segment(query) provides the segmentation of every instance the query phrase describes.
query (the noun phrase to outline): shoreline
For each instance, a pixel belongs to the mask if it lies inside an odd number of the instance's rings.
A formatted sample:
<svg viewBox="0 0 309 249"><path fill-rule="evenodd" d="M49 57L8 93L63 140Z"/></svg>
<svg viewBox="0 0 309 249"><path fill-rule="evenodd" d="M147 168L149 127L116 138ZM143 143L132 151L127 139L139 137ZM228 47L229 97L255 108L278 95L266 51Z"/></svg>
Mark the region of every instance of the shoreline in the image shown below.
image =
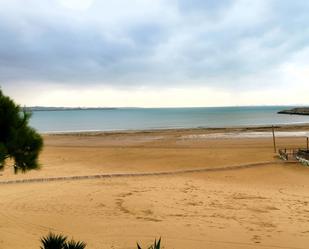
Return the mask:
<svg viewBox="0 0 309 249"><path fill-rule="evenodd" d="M207 134L219 132L223 133L244 132L264 132L271 131L272 127L274 127L276 131L280 131L289 132L298 131L305 132L309 132L309 123L302 123L300 124L292 124L268 125L264 125L242 126L220 127L211 127L181 128L173 128L151 129L143 129L121 130L113 130L109 131L99 130L89 130L67 131L60 131L38 132L44 136L59 136L63 135L82 136L100 136L109 135L142 134L158 134L162 133L166 134L171 133L197 133L206 132Z"/></svg>

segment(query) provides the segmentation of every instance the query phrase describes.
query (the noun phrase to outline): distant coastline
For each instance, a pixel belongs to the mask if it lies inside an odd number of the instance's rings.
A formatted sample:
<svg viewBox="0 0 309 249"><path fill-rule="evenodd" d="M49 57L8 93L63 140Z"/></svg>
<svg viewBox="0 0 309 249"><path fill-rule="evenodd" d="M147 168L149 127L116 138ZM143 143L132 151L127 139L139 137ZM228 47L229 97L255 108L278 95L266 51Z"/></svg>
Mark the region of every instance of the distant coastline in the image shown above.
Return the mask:
<svg viewBox="0 0 309 249"><path fill-rule="evenodd" d="M309 115L309 107L297 107L299 108L295 108L286 110L279 111L278 114L282 114L297 115Z"/></svg>
<svg viewBox="0 0 309 249"><path fill-rule="evenodd" d="M25 110L28 111L72 111L89 110L115 110L119 108L109 107L48 107L38 106L34 106L32 107L25 107Z"/></svg>

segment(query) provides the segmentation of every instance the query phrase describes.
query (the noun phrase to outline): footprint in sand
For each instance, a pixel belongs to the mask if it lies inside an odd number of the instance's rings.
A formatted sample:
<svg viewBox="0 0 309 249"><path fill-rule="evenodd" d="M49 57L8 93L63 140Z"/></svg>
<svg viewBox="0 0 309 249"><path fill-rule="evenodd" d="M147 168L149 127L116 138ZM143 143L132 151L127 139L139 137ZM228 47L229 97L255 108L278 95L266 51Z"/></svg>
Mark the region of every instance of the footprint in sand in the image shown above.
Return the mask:
<svg viewBox="0 0 309 249"><path fill-rule="evenodd" d="M254 235L251 240L255 243L261 243L261 237L257 235Z"/></svg>

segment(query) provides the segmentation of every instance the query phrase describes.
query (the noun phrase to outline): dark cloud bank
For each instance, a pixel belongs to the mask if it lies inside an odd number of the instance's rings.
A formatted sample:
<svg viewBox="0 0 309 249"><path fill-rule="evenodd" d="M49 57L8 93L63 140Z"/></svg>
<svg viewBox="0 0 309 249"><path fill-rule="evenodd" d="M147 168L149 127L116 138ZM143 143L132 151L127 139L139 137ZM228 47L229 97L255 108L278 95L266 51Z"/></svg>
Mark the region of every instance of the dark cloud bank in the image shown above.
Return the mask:
<svg viewBox="0 0 309 249"><path fill-rule="evenodd" d="M69 84L102 84L115 86L138 85L152 85L157 86L187 84L214 85L220 87L232 87L232 82L249 76L270 72L291 58L294 54L308 47L309 29L309 1L278 1L266 0L238 1L226 0L222 1L184 0L159 1L155 4L144 4L140 1L133 2L117 0L112 5L106 1L96 1L86 10L76 10L64 7L57 1L44 1L32 0L20 2L7 0L0 3L0 84L13 84L17 82L43 82Z"/></svg>

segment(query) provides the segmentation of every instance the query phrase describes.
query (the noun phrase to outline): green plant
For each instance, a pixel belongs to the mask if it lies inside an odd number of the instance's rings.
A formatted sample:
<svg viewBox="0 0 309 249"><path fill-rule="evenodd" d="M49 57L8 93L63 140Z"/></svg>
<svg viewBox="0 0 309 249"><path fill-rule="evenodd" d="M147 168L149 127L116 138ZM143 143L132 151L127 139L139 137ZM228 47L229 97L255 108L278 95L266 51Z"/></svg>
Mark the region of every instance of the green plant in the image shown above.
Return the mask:
<svg viewBox="0 0 309 249"><path fill-rule="evenodd" d="M41 245L40 249L85 249L86 245L87 245L85 242L81 241L75 241L72 239L69 241L67 241L67 236L65 236L61 234L58 235L50 232L47 236L41 238L40 240L42 245ZM160 237L158 241L155 239L154 243L147 248L148 249L161 249L161 239ZM140 245L137 242L137 249L142 249Z"/></svg>
<svg viewBox="0 0 309 249"><path fill-rule="evenodd" d="M59 235L52 233L50 233L46 236L41 238L41 243L43 245L39 248L44 249L83 249L86 247L86 243L82 241L74 241L73 239L69 241L67 241L67 236L66 236L59 234Z"/></svg>
<svg viewBox="0 0 309 249"><path fill-rule="evenodd" d="M84 249L86 247L86 243L82 241L76 241L72 240L68 242L64 245L63 249Z"/></svg>
<svg viewBox="0 0 309 249"><path fill-rule="evenodd" d="M160 249L161 247L161 237L157 242L155 238L154 244L151 245L147 248L150 249ZM142 249L140 245L137 243L137 249Z"/></svg>
<svg viewBox="0 0 309 249"><path fill-rule="evenodd" d="M0 89L0 170L4 168L6 159L11 157L14 161L14 172L16 173L20 171L24 172L28 170L39 168L38 157L43 145L43 140L39 134L32 128L28 125L31 115L32 114L21 109L19 105L17 105L8 97L3 95L2 91Z"/></svg>
<svg viewBox="0 0 309 249"><path fill-rule="evenodd" d="M66 236L59 234L61 235L57 235L53 233L50 233L46 236L41 238L41 241L40 239L42 246L39 248L44 249L63 249L67 238Z"/></svg>

